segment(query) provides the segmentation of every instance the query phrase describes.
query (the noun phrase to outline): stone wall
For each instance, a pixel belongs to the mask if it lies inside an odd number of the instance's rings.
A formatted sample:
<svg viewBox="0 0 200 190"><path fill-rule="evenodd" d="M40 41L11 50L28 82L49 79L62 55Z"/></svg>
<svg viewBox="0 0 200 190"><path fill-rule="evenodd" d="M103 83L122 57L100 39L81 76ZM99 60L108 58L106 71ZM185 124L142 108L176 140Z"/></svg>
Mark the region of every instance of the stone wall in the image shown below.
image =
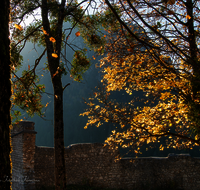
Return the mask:
<svg viewBox="0 0 200 190"><path fill-rule="evenodd" d="M22 121L18 124L13 126L13 130L11 132L13 151L11 154L12 164L12 189L15 190L34 190L35 188L35 183L34 178L35 180L34 171L34 166L35 146L35 137L36 133L34 130L34 122L26 121Z"/></svg>
<svg viewBox="0 0 200 190"><path fill-rule="evenodd" d="M114 158L117 155L107 148L103 147L103 144L97 143L92 144L78 144L72 145L65 149L65 159L67 179L67 184L82 184L88 182L88 181L92 183L96 186L104 186L105 179L107 175L110 175L112 166L114 163ZM44 186L50 186L54 185L54 149L45 147L36 147L35 162L35 172L36 180L38 181L37 186L43 185ZM110 186L113 183L105 184Z"/></svg>
<svg viewBox="0 0 200 190"><path fill-rule="evenodd" d="M117 151L113 151L99 143L95 143L93 144L78 144L72 145L66 148L65 149L66 171L68 184L83 184L88 183L94 186L115 188L128 189L147 190L158 188L162 189L166 188L171 189L174 187L185 190L200 190L200 158L193 158L188 155L174 155L172 154L165 158L158 158L154 157L144 158L127 158L115 161L115 156L119 154ZM37 147L36 145L35 149L30 149L29 153L34 156L34 161L30 162L26 160L31 160L32 156L26 159L23 159L23 164L20 156L18 159L13 159L13 172L25 175L22 171L23 165L28 165L32 170L31 177L35 183L34 184L37 188L44 186L54 186L54 149L46 147ZM14 151L21 155L21 151L26 150L18 147ZM22 141L18 140L20 147L22 142L27 143L29 141ZM31 147L35 142L34 137L32 140ZM18 134L18 138L20 139L22 134ZM18 168L15 162L20 163ZM13 143L17 140L13 137ZM13 188L13 190L18 189L20 188ZM24 189L27 189L24 185Z"/></svg>
<svg viewBox="0 0 200 190"><path fill-rule="evenodd" d="M158 188L162 189L168 187L168 188L179 187L179 189L190 190L200 190L200 158L191 158L190 155L174 155L172 154L167 157L159 158L160 157L138 158L125 158L118 161L114 159L118 152L114 152L103 146L103 144L95 143L93 144L80 144L72 145L65 149L66 169L68 184L81 184L88 183L95 186L104 187L128 189L137 189L137 190ZM36 186L52 186L54 183L54 167L53 148L36 147L35 173L36 179L40 183L36 183Z"/></svg>

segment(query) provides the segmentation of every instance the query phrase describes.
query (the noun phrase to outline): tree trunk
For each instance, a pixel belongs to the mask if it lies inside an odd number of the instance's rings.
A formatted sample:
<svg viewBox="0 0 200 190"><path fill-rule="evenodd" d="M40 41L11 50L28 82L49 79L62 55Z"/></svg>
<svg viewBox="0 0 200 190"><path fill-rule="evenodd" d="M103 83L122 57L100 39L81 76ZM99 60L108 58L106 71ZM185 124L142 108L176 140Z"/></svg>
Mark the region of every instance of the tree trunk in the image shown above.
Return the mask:
<svg viewBox="0 0 200 190"><path fill-rule="evenodd" d="M55 189L58 190L62 190L66 189L66 173L65 169L64 142L64 134L63 113L63 90L61 78L61 74L59 68L60 57L62 33L62 23L63 25L62 11L60 10L58 18L57 26L56 47L57 48L53 47L53 43L48 38L52 36L49 22L48 17L48 9L47 0L42 0L42 17L43 27L45 31L46 31L48 35L45 35L45 40L47 49L48 65L50 72L52 82L54 91L54 148L55 170ZM52 57L52 53L56 53L55 52L57 53L58 57L56 58ZM65 3L65 1L63 0L60 7L64 7Z"/></svg>
<svg viewBox="0 0 200 190"><path fill-rule="evenodd" d="M11 93L10 68L11 64L10 59L10 51L9 28L8 24L9 22L9 18L10 4L9 0L5 0L1 2L0 15L0 29L1 27L0 34L0 72L1 70L0 78L0 88L1 86L0 95L0 188L3 190L7 190L11 189L11 182L8 180L11 180L11 159L10 155L11 147L11 142L10 131L9 127L11 123L10 111L11 103L10 99Z"/></svg>
<svg viewBox="0 0 200 190"><path fill-rule="evenodd" d="M64 148L64 133L63 114L63 92L62 87L61 78L58 77L58 78L54 85L54 143L55 171L55 184L56 190L66 189L66 177L65 164L65 160L64 153L65 155Z"/></svg>

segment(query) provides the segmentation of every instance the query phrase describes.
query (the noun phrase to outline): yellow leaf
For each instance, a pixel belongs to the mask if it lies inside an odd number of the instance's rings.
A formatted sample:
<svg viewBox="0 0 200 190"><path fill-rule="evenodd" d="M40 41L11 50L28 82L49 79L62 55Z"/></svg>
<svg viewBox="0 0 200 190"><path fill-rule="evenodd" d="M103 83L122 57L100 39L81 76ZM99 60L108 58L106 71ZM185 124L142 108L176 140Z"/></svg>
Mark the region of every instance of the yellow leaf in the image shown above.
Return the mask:
<svg viewBox="0 0 200 190"><path fill-rule="evenodd" d="M58 58L58 55L56 53L52 53L52 57L57 58Z"/></svg>
<svg viewBox="0 0 200 190"><path fill-rule="evenodd" d="M20 25L15 24L14 27L21 31L23 30L22 26Z"/></svg>

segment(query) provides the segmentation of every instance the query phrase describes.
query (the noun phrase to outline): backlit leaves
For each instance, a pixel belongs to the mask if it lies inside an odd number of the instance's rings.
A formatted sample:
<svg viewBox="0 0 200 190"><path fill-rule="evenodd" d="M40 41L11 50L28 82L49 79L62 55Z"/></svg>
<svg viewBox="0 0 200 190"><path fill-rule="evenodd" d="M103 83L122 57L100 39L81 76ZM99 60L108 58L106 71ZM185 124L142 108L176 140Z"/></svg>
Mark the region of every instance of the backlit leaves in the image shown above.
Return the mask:
<svg viewBox="0 0 200 190"><path fill-rule="evenodd" d="M22 77L15 81L13 81L13 94L11 98L13 106L16 104L17 105L23 110L25 110L29 116L33 116L35 112L36 113L39 115L42 115L41 108L42 110L43 106L41 103L41 93L44 92L45 87L43 85L37 84L39 81L38 77L32 72L28 71L24 71L22 75ZM16 112L15 112L14 116L17 116L20 114L17 115Z"/></svg>
<svg viewBox="0 0 200 190"><path fill-rule="evenodd" d="M22 31L23 29L21 25L14 24L14 27L19 30Z"/></svg>
<svg viewBox="0 0 200 190"><path fill-rule="evenodd" d="M80 36L80 32L79 31L75 33L76 37L79 37Z"/></svg>
<svg viewBox="0 0 200 190"><path fill-rule="evenodd" d="M187 15L186 17L187 19L191 19L191 16Z"/></svg>
<svg viewBox="0 0 200 190"><path fill-rule="evenodd" d="M58 55L56 53L52 53L52 57L57 58L58 58Z"/></svg>
<svg viewBox="0 0 200 190"><path fill-rule="evenodd" d="M54 43L56 42L55 38L51 37L50 36L49 40Z"/></svg>
<svg viewBox="0 0 200 190"><path fill-rule="evenodd" d="M82 81L82 74L89 68L90 64L89 60L88 59L85 54L86 53L86 49L82 51L75 51L73 60L72 61L72 67L70 72L71 74L70 76L76 81L80 82L81 79Z"/></svg>
<svg viewBox="0 0 200 190"><path fill-rule="evenodd" d="M49 36L49 35L46 30L43 30L43 32L44 34Z"/></svg>
<svg viewBox="0 0 200 190"><path fill-rule="evenodd" d="M20 77L14 73L14 68L16 72L23 60L20 54L22 50L26 45L28 41L34 44L34 49L36 50L35 46L41 46L46 47L47 55L47 63L45 63L45 68L42 70L50 70L52 78L63 77L61 76L67 74L66 70L70 70L67 65L71 64L65 56L60 59L60 56L64 56L60 52L64 46L68 46L73 49L74 52L81 49L80 47L76 46L74 42L66 43L65 38L69 39L69 37L72 31L77 24L77 20L75 19L81 20L84 14L85 10L81 5L83 3L74 2L67 6L63 6L62 12L63 17L58 19L60 12L61 2L51 1L47 1L48 11L48 23L45 27L42 17L42 13L39 13L43 8L39 2L26 1L21 2L15 1L11 1L11 41L12 67L13 71L14 91L17 90L13 96L14 102L16 106L19 104L19 106L27 111L28 108L31 108L30 115L32 115L35 110L38 114L40 110L42 104L38 103L38 109L34 106L35 100L39 102L41 97L37 98L42 91L41 90L39 94L35 92L40 88L36 83L36 69L41 59L44 54L43 54L35 60L35 64L29 63L27 65L27 73ZM72 76L74 80L79 81L81 80L81 74L85 72L89 67L89 61L86 56L81 53L75 53L77 58L73 63L73 68L71 76ZM71 24L71 28L66 28L61 31L62 27L62 21L66 22L70 21ZM32 16L33 21L28 25L25 20L29 15L33 15ZM29 97L31 100L31 94L26 91L30 91L35 96L29 104L27 102ZM79 31L74 34L78 37L82 33ZM43 76L41 73L38 75ZM37 9L37 12L33 11ZM46 44L52 44L49 46ZM52 62L48 60L53 60ZM65 89L66 86L62 88ZM53 66L51 67L51 63Z"/></svg>
<svg viewBox="0 0 200 190"><path fill-rule="evenodd" d="M123 0L118 3L118 7L121 11L118 15L121 20L122 26L114 27L105 23L101 24L106 28L106 33L107 42L104 47L104 53L99 65L102 68L103 76L102 82L104 87L95 92L94 97L85 102L89 107L82 115L88 117L88 121L85 127L92 125L100 126L99 122L110 122L120 125L120 128L113 131L111 135L107 138L106 143L116 148L119 146L126 147L132 147L137 154L140 153L140 146L151 143L159 142L161 138L168 137L165 143L160 146L160 150L171 147L176 148L191 148L196 145L200 145L200 86L198 82L200 74L198 69L194 69L195 65L199 65L199 48L194 45L199 43L199 32L194 34L198 36L190 35L191 29L187 23L192 21L192 16L196 18L189 24L199 31L199 11L197 5L185 4L179 1L170 0L158 3L154 1L132 1L132 6ZM110 100L110 93L113 91L120 91L125 92L134 98L124 104ZM144 96L137 99L133 96L135 91L143 92ZM140 107L136 106L138 100L144 103ZM105 1L110 7L114 5L109 5L109 1ZM194 13L189 12L193 8ZM188 40L188 35L190 38L190 43ZM119 13L116 10L115 14Z"/></svg>

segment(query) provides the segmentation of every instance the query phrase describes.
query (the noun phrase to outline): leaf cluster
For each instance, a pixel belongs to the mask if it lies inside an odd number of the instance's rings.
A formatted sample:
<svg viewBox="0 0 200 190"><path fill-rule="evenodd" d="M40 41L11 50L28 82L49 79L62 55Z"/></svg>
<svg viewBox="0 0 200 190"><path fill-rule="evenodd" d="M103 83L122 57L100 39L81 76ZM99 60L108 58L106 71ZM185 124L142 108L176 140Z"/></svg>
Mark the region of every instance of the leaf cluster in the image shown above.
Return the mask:
<svg viewBox="0 0 200 190"><path fill-rule="evenodd" d="M13 81L13 94L11 99L12 101L13 106L16 105L17 105L23 110L30 116L33 116L36 112L38 115L42 115L42 108L44 107L41 102L41 95L45 90L45 89L44 85L38 84L39 83L39 79L33 72L24 70L22 74L22 77L18 78L18 80ZM21 114L17 111L18 112L15 111L14 115L17 116L17 114L15 113Z"/></svg>
<svg viewBox="0 0 200 190"><path fill-rule="evenodd" d="M171 147L180 149L183 148L191 148L200 144L199 99L200 88L198 75L200 77L199 62L199 40L198 33L199 29L198 25L200 12L197 4L186 3L181 1L165 3L160 1L119 1L115 6L106 0L107 7L111 13L107 14L107 8L104 12L112 19L113 17L108 14L113 14L119 24L112 28L112 22L109 26L105 26L107 39L104 48L104 53L99 65L103 71L103 77L102 81L104 88L96 92L93 97L86 102L88 109L81 115L89 117L85 127L92 125L99 127L103 122L110 122L121 126L113 131L111 135L106 141L106 143L116 148L120 146L124 148L131 147L136 154L140 153L140 148L145 144L160 142L160 138L165 138L165 144L160 145L160 150ZM125 104L113 102L110 98L111 91L124 91L131 96L137 91L143 92L145 98L140 98L143 102L143 106L137 107L137 100L133 95L133 99ZM117 12L119 8L120 14Z"/></svg>
<svg viewBox="0 0 200 190"><path fill-rule="evenodd" d="M28 70L23 72L22 76L18 77L13 69L13 75L15 78L13 84L13 105L17 105L22 109L26 111L29 115L33 115L35 113L42 114L41 110L43 106L41 103L41 96L43 92L43 85L39 85L39 81L36 75L36 69L46 51L50 47L46 47L46 39L47 37L52 46L52 48L50 56L54 58L57 64L57 67L52 66L51 68L57 69L49 72L53 73L52 78L54 78L59 73L60 77L67 74L67 70L71 69L71 76L77 81L81 82L83 73L89 68L90 64L85 52L75 45L70 43L68 39L73 29L77 26L77 22L79 22L83 16L85 11L81 6L84 1L79 3L74 1L71 3L63 6L59 1L47 1L49 29L44 29L42 18L37 18L40 16L39 12L43 9L41 1L35 0L28 1L12 0L11 5L12 10L11 17L11 34L12 46L11 50L12 56L13 68L17 68L17 66L23 64L23 59L20 53L28 41L33 42L35 50L35 45L37 45L45 47L44 51L35 61L35 65L31 65L32 70L30 72L30 65ZM66 46L70 47L75 52L73 61L70 63L65 56L61 61L59 53L61 48L66 50ZM60 21L71 22L71 27L63 30L61 34L57 32L62 27L62 23L58 22L59 18ZM27 25L23 23L28 16L33 16L33 22ZM46 69L50 70L49 62L48 61ZM94 38L96 44L99 39ZM59 14L61 10L63 14ZM70 64L69 68L67 64Z"/></svg>
<svg viewBox="0 0 200 190"><path fill-rule="evenodd" d="M75 51L74 56L72 62L72 67L70 72L72 77L76 81L80 82L82 79L82 75L83 75L85 71L87 71L90 66L90 62L86 56L86 49L84 50L79 50Z"/></svg>

